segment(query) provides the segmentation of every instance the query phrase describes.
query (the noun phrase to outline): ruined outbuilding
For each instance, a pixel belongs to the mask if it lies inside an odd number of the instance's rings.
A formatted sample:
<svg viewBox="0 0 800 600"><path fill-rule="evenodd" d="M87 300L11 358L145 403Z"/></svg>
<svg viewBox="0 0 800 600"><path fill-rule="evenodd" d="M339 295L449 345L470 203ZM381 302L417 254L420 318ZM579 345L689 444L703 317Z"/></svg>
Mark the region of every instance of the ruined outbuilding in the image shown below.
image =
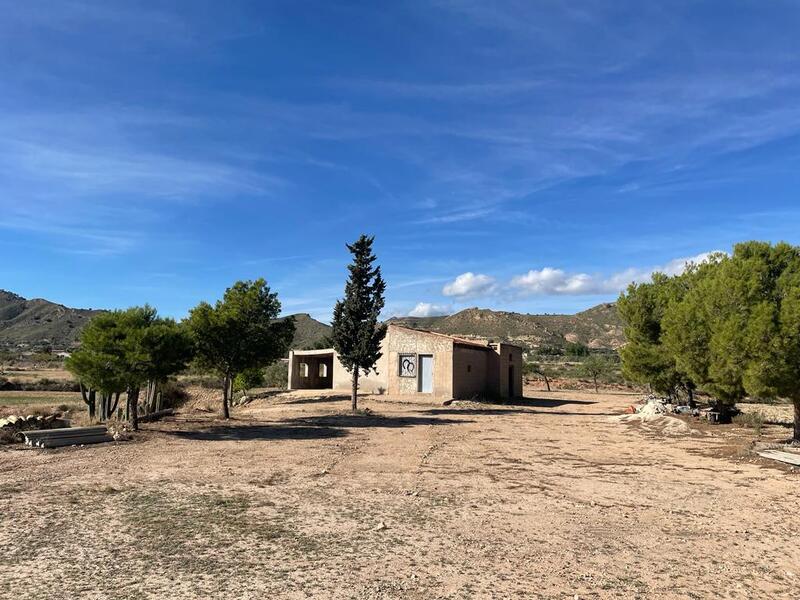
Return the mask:
<svg viewBox="0 0 800 600"><path fill-rule="evenodd" d="M466 399L480 397L518 397L522 395L522 349L512 344L481 342L390 324L382 346L382 356L376 365L377 372L359 378L360 392L380 394L411 399L428 400ZM333 389L347 391L351 388L351 375L339 361L335 349L290 351L288 382L289 389Z"/></svg>

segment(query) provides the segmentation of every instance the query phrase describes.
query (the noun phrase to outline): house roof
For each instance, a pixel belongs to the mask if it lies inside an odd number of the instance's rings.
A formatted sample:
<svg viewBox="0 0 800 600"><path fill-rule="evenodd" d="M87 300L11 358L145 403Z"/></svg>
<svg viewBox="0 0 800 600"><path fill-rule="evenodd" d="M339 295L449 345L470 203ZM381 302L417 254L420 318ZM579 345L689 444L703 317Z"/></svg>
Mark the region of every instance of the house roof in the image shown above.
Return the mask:
<svg viewBox="0 0 800 600"><path fill-rule="evenodd" d="M470 340L427 330L413 328L391 323L388 327L393 327L413 332L450 339L456 344L488 350L492 350L488 342L481 343L480 341L474 340Z"/></svg>

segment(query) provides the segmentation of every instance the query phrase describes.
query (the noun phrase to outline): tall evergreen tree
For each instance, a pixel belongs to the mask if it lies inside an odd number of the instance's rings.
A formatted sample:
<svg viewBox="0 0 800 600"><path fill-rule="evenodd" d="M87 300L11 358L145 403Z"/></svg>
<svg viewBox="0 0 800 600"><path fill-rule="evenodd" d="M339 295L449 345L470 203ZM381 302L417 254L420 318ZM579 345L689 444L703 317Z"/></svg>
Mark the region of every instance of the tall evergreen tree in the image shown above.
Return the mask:
<svg viewBox="0 0 800 600"><path fill-rule="evenodd" d="M374 238L362 234L357 241L346 246L353 256L353 261L348 267L350 274L345 287L345 297L336 303L333 314L333 345L343 366L352 374L352 409L356 411L359 374L362 370L365 376L375 369L375 364L382 355L380 350L382 341L386 334L386 325L377 322L384 305L385 282L382 277L380 267L372 265L377 260L372 250Z"/></svg>

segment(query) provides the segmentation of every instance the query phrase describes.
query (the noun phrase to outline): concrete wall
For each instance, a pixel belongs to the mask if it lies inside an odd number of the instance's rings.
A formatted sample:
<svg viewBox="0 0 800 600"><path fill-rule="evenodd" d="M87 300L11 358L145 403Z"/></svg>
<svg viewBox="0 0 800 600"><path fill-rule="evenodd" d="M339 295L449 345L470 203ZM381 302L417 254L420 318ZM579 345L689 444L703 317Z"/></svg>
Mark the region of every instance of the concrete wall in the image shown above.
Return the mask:
<svg viewBox="0 0 800 600"><path fill-rule="evenodd" d="M289 369L289 389L330 389L332 386L334 367L334 357L333 353L305 354L290 352ZM302 374L302 364L308 365L308 376L303 378ZM326 374L324 377L320 376L320 364L326 365Z"/></svg>
<svg viewBox="0 0 800 600"><path fill-rule="evenodd" d="M445 400L453 397L453 339L446 336L427 333L390 325L384 343L383 351L387 360L388 392L390 396L412 397L424 400ZM419 354L428 354L433 356L433 392L424 394L418 392L418 377L399 377L399 356L406 353L417 355L417 366L419 371Z"/></svg>
<svg viewBox="0 0 800 600"><path fill-rule="evenodd" d="M388 388L387 378L386 357L385 354L376 362L376 371L371 371L369 375L365 376L363 372L359 374L359 392L371 394L381 393L381 389L385 394ZM335 355L333 375L333 388L339 390L351 392L352 388L352 373L348 372Z"/></svg>
<svg viewBox="0 0 800 600"><path fill-rule="evenodd" d="M523 393L522 391L523 379L522 372L523 368L522 349L513 345L500 343L493 346L496 352L499 357L497 374L498 382L498 389L501 397L521 397ZM509 386L509 367L513 365L513 384L511 388Z"/></svg>
<svg viewBox="0 0 800 600"><path fill-rule="evenodd" d="M494 389L490 385L490 362L497 362L498 356L492 349L481 349L455 343L453 357L453 398L467 399L484 395Z"/></svg>
<svg viewBox="0 0 800 600"><path fill-rule="evenodd" d="M383 355L376 365L377 373L359 377L359 392L368 394L387 393L391 397L400 397L425 401L475 397L484 394L517 397L522 396L522 349L509 344L495 344L485 349L458 342L447 336L390 325L382 349ZM344 392L351 391L352 375L343 367L333 349L315 351L294 351L290 353L289 370L289 389L313 389L330 388ZM401 354L415 354L419 368L419 354L433 355L433 393L419 393L417 377L400 377L399 358ZM320 361L329 361L329 377L322 380L318 375ZM309 365L309 378L300 378L298 368L302 361ZM514 367L514 380L509 388L509 365Z"/></svg>

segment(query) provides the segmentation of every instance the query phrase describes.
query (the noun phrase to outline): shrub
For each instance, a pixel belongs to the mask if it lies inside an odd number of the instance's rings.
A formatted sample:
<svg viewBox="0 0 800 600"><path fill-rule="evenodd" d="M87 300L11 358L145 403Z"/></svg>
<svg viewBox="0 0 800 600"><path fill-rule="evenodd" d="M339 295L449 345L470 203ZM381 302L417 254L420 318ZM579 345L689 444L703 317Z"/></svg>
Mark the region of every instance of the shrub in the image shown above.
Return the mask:
<svg viewBox="0 0 800 600"><path fill-rule="evenodd" d="M566 355L571 356L588 356L590 352L588 347L580 343L573 343L571 342L566 345L565 350Z"/></svg>
<svg viewBox="0 0 800 600"><path fill-rule="evenodd" d="M182 383L170 379L159 387L161 391L162 408L177 408L181 406L187 401L189 400L189 395Z"/></svg>
<svg viewBox="0 0 800 600"><path fill-rule="evenodd" d="M251 369L247 369L236 376L233 383L235 391L247 391L257 387L261 387L264 383L264 371L260 368L253 368Z"/></svg>
<svg viewBox="0 0 800 600"><path fill-rule="evenodd" d="M284 389L287 387L288 373L288 363L283 361L278 361L265 368L262 374L264 374L263 385L266 387Z"/></svg>
<svg viewBox="0 0 800 600"><path fill-rule="evenodd" d="M760 437L764 421L764 415L760 412L749 412L745 413L741 413L732 418L734 423L742 427L753 429L756 435Z"/></svg>

